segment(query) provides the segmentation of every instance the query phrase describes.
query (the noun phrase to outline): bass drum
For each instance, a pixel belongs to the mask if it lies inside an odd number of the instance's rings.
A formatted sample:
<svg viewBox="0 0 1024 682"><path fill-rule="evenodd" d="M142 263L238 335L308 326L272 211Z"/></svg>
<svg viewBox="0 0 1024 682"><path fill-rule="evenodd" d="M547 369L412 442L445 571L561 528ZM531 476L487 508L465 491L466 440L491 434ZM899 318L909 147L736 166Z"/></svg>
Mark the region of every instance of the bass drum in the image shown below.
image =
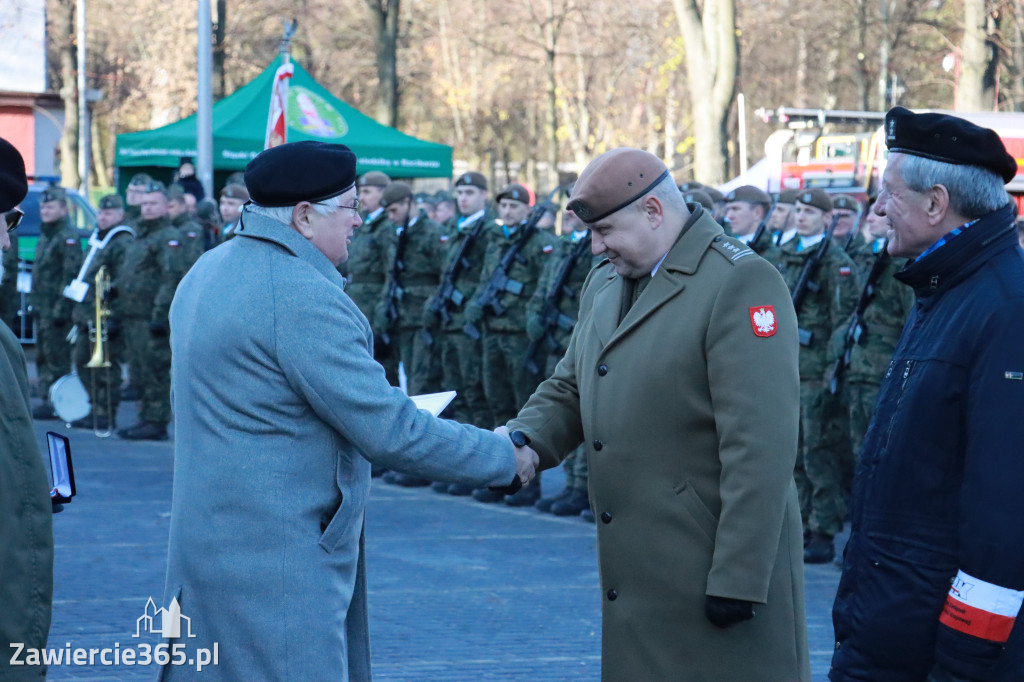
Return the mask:
<svg viewBox="0 0 1024 682"><path fill-rule="evenodd" d="M58 379L51 387L49 393L50 402L57 416L64 422L68 424L88 416L91 410L90 400L84 385L77 374L69 374Z"/></svg>

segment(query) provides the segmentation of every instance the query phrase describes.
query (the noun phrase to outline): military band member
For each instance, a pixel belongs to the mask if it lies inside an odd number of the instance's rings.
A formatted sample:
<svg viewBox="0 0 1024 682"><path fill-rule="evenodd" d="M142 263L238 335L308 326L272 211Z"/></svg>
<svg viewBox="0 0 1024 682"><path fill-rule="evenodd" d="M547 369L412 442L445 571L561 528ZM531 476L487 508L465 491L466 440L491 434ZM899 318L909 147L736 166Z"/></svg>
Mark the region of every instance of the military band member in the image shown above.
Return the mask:
<svg viewBox="0 0 1024 682"><path fill-rule="evenodd" d="M841 490L837 453L849 436L845 422L837 423L833 417L842 412L837 398L829 393L825 379L827 371L838 355L833 338L842 334L855 305L860 288L856 267L849 257L830 242L826 243L826 227L831 220L832 200L823 189L802 191L797 197L795 223L799 237L782 246L780 262L784 277L794 294L798 282L808 263L823 248L824 254L820 266L805 288L803 302L797 311L801 340L799 359L800 367L800 449L795 472L807 538L804 558L806 563L825 563L834 557L833 537L842 529L845 510Z"/></svg>
<svg viewBox="0 0 1024 682"><path fill-rule="evenodd" d="M43 404L34 409L33 416L37 419L52 419L57 418L49 401L49 389L58 378L70 373L72 347L66 338L71 328L73 302L63 296L64 288L77 276L84 258L79 236L69 222L66 189L54 186L44 190L40 197L40 210L41 226L35 254L30 302L36 322L37 344L37 369Z"/></svg>

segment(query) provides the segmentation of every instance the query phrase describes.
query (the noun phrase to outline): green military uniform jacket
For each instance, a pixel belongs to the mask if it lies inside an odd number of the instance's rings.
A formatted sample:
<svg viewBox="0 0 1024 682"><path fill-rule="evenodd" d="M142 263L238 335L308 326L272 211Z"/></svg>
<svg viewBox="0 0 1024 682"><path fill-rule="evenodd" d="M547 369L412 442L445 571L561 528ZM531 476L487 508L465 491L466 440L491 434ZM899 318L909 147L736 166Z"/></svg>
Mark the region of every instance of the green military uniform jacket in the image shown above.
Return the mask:
<svg viewBox="0 0 1024 682"><path fill-rule="evenodd" d="M464 312L467 305L475 295L484 266L484 262L488 244L501 229L486 212L479 217L471 222L466 222L456 228L455 232L448 235L444 241L445 245L441 255L442 260L441 277L449 270L456 255L466 237L483 221L483 225L473 246L464 255L470 265L462 271L454 285L463 297L462 306L455 306L453 301L448 304L452 319L442 327L449 331L460 331L465 324ZM442 239L447 235L442 234Z"/></svg>
<svg viewBox="0 0 1024 682"><path fill-rule="evenodd" d="M526 328L527 306L537 288L546 265L556 255L557 239L552 232L544 230L535 230L506 270L509 279L522 285L522 290L517 294L507 290L497 294L497 300L505 309L505 314L496 317L490 309L484 311L484 323L488 331L502 333L524 333ZM505 255L520 239L520 227L511 232L506 226L496 226L488 243L473 305L481 304L479 298Z"/></svg>
<svg viewBox="0 0 1024 682"><path fill-rule="evenodd" d="M32 289L29 299L37 315L41 318L70 322L72 317L72 309L74 302L63 296L63 290L78 274L84 259L81 243L78 235L70 226L66 217L50 223L43 223L35 254Z"/></svg>
<svg viewBox="0 0 1024 682"><path fill-rule="evenodd" d="M348 247L348 261L339 269L348 279L346 291L360 310L369 320L373 321L375 309L381 297L387 275L387 242L393 235L394 230L382 207L365 218L365 222L355 232ZM378 232L390 230L391 234L380 235ZM374 328L374 334L379 336L381 329Z"/></svg>
<svg viewBox="0 0 1024 682"><path fill-rule="evenodd" d="M826 373L839 354L835 339L841 336L857 301L861 285L857 267L837 244L831 243L813 281L815 286L810 288L805 296L798 318L800 329L810 334L810 342L800 347L800 380L824 382ZM780 247L779 267L790 290L794 288L807 261L820 246L821 242L799 252L801 241L799 237Z"/></svg>
<svg viewBox="0 0 1024 682"><path fill-rule="evenodd" d="M376 324L381 329L389 328L407 330L422 327L423 309L428 299L437 289L439 283L442 251L441 227L421 213L412 217L405 229L405 244L399 278L401 293L397 301L398 323L390 322L387 318L386 311L388 307L387 294L392 288L391 283L394 278L394 267L399 241L396 228L385 239L388 229L380 230L381 238L384 242L385 262L388 266L387 277L375 312Z"/></svg>
<svg viewBox="0 0 1024 682"><path fill-rule="evenodd" d="M572 241L572 235L563 236L559 241L557 256L548 259L540 280L528 306L528 316L535 317L542 323L548 304L555 303L555 311L549 311L552 315L550 333L559 347L551 350L552 354L561 355L565 353L572 330L578 318L580 297L583 286L590 272L603 259L591 255L591 240L589 232L577 242ZM561 289L555 293L554 288L568 261L580 245L583 250L572 266Z"/></svg>
<svg viewBox="0 0 1024 682"><path fill-rule="evenodd" d="M180 231L185 253L185 260L190 268L205 251L206 243L205 234L201 225L191 216L184 211L171 221L172 225Z"/></svg>
<svg viewBox="0 0 1024 682"><path fill-rule="evenodd" d="M603 615L602 678L609 681L720 680L810 680L804 609L801 525L793 474L797 448L799 400L797 328L789 293L777 270L734 239L727 238L709 213L699 208L621 323L619 317L624 282L606 262L593 269L582 294L579 320L564 358L508 427L523 430L540 456L542 469L553 467L583 441L589 460L589 496L596 515ZM706 594L756 602L756 617L726 630L718 629L705 618Z"/></svg>
<svg viewBox="0 0 1024 682"><path fill-rule="evenodd" d="M9 662L15 650L10 643L22 643L26 648L41 649L46 645L51 618L54 543L52 529L52 510L48 490L48 478L33 428L24 355L17 339L5 325L0 324L0 427L0 570L0 673L1 680L40 680L43 671L41 666L10 666ZM21 660L27 655L22 651Z"/></svg>
<svg viewBox="0 0 1024 682"><path fill-rule="evenodd" d="M157 324L168 325L169 308L179 281L188 268L188 256L180 231L171 225L170 220L165 217L160 219L139 221L135 228L137 236L125 244L122 266L113 284L117 294L111 304L111 313L118 318L141 318Z"/></svg>

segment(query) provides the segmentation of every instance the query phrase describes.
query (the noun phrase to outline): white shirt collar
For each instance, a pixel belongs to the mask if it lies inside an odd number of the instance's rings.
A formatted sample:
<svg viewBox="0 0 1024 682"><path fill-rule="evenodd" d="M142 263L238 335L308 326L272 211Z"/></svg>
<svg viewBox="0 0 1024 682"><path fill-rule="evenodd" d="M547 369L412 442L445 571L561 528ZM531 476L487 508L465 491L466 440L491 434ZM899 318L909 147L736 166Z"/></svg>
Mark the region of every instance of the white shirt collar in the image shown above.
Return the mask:
<svg viewBox="0 0 1024 682"><path fill-rule="evenodd" d="M754 237L754 233L743 235L733 235L733 237L739 241L745 244L749 244Z"/></svg>
<svg viewBox="0 0 1024 682"><path fill-rule="evenodd" d="M796 236L797 232L796 228L792 228L783 232L780 239L778 243L780 245L787 243L793 239Z"/></svg>
<svg viewBox="0 0 1024 682"><path fill-rule="evenodd" d="M807 249L817 244L823 240L825 236L822 232L820 234L808 237L800 237L800 243L802 249Z"/></svg>

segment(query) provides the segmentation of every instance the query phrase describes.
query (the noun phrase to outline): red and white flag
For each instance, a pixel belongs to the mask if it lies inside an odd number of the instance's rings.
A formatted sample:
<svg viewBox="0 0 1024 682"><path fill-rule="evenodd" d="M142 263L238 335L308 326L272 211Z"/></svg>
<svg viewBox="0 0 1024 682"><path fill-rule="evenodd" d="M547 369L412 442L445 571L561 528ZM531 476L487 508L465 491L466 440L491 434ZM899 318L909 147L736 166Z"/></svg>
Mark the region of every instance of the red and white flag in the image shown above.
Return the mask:
<svg viewBox="0 0 1024 682"><path fill-rule="evenodd" d="M288 83L294 72L294 68L291 62L280 66L275 73L272 87L265 141L265 150L287 142L287 119Z"/></svg>

